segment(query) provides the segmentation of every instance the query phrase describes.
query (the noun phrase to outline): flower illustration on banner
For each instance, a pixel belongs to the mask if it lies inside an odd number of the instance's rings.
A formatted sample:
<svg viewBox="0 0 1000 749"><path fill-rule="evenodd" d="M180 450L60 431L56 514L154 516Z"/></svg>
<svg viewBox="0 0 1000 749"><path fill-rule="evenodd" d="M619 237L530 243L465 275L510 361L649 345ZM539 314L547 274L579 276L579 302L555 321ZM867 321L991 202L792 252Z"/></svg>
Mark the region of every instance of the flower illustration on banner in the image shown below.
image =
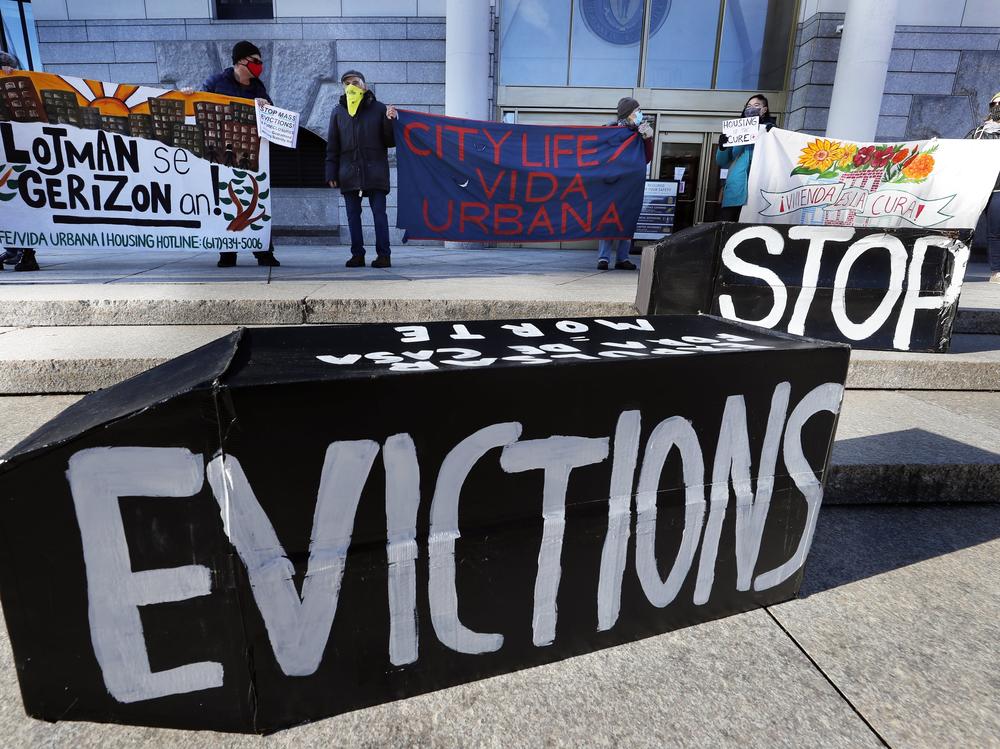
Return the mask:
<svg viewBox="0 0 1000 749"><path fill-rule="evenodd" d="M825 139L817 139L803 148L798 162L799 166L791 174L808 174L825 172L835 165L842 158L843 152L842 143Z"/></svg>
<svg viewBox="0 0 1000 749"><path fill-rule="evenodd" d="M816 138L801 150L797 165L791 172L791 176L815 176L819 179L837 179L840 175L863 171L869 174L880 174L881 184L917 183L925 181L932 174L935 164L933 153L937 150L937 145L931 145L922 151L918 145L909 146L898 144L857 145L824 138Z"/></svg>
<svg viewBox="0 0 1000 749"><path fill-rule="evenodd" d="M876 149L876 146L864 146L866 147L859 148L853 160L853 167L862 167L867 165L871 159Z"/></svg>
<svg viewBox="0 0 1000 749"><path fill-rule="evenodd" d="M916 182L925 180L933 170L935 163L934 157L928 153L923 153L916 156L912 159L908 161L902 169L902 173L907 180Z"/></svg>
<svg viewBox="0 0 1000 749"><path fill-rule="evenodd" d="M844 169L848 167L852 164L858 149L856 145L852 144L844 144L842 151L843 155L837 163L837 167L840 169Z"/></svg>
<svg viewBox="0 0 1000 749"><path fill-rule="evenodd" d="M883 168L891 161L894 152L892 145L884 148L876 150L871 159L871 167L878 169Z"/></svg>

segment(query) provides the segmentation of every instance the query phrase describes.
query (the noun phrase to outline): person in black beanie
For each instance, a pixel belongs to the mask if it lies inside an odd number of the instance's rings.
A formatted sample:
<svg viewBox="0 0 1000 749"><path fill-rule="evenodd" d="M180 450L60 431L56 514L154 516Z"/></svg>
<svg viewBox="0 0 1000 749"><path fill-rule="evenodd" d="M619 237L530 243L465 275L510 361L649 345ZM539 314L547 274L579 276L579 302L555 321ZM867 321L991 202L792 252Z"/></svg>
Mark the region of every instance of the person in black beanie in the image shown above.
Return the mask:
<svg viewBox="0 0 1000 749"><path fill-rule="evenodd" d="M259 47L245 40L234 45L232 52L232 66L210 77L204 83L201 89L207 92L236 97L252 99L269 104L273 103L260 77L265 66ZM253 253L259 265L266 266L280 266L279 261L273 256L273 241L267 251L258 251ZM220 252L218 267L231 267L236 265L237 252Z"/></svg>
<svg viewBox="0 0 1000 749"><path fill-rule="evenodd" d="M653 130L643 119L639 103L636 99L629 97L624 97L619 100L616 111L617 119L608 126L625 127L638 133L642 138L647 165L653 158ZM613 252L615 259L614 268L620 270L634 270L638 267L628 259L632 243L631 238L619 239L599 240L598 270L608 270Z"/></svg>

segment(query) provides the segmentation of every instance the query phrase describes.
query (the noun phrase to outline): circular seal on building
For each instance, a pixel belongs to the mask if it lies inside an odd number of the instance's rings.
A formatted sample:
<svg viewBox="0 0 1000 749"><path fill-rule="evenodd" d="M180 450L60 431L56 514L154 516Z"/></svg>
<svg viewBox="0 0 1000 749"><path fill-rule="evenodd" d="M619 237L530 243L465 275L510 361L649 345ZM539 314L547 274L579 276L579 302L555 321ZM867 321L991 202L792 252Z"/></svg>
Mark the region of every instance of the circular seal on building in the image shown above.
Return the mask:
<svg viewBox="0 0 1000 749"><path fill-rule="evenodd" d="M629 45L638 43L642 35L644 0L578 0L578 5L585 23L592 33L610 43L620 45ZM650 37L657 32L664 22L669 12L672 0L653 0L651 10Z"/></svg>

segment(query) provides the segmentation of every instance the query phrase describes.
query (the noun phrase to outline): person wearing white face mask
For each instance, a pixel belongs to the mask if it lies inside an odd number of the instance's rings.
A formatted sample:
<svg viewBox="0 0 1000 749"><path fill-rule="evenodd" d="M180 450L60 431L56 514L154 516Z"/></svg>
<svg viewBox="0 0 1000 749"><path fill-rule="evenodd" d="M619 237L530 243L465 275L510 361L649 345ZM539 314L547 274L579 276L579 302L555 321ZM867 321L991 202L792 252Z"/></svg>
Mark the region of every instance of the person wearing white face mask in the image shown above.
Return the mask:
<svg viewBox="0 0 1000 749"><path fill-rule="evenodd" d="M639 133L642 138L645 152L646 164L651 162L653 154L653 130L643 119L643 115L638 101L631 97L624 97L618 102L617 111L617 119L608 126L626 127ZM637 266L628 259L632 241L630 237L628 239L599 240L599 257L597 266L598 270L608 270L612 252L615 256L614 269L635 270Z"/></svg>
<svg viewBox="0 0 1000 749"><path fill-rule="evenodd" d="M991 275L989 281L993 283L1000 283L1000 175L998 179L986 209L987 247ZM983 123L974 128L967 134L966 138L979 140L988 139L1000 139L1000 91L992 97L989 107L989 114Z"/></svg>
<svg viewBox="0 0 1000 749"><path fill-rule="evenodd" d="M737 146L729 148L723 148L728 139L726 135L721 134L715 162L722 169L728 169L728 174L723 191L722 206L720 213L720 220L738 222L741 209L748 201L748 178L754 151L754 145ZM747 100L741 117L760 117L759 123L768 130L776 124L776 120L770 116L767 98L760 93Z"/></svg>

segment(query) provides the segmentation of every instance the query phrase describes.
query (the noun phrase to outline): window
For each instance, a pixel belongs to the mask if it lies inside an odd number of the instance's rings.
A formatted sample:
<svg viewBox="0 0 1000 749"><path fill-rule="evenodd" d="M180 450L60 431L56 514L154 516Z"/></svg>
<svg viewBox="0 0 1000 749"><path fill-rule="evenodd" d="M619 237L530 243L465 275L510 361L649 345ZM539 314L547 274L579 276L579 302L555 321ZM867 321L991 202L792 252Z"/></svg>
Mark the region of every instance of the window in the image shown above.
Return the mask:
<svg viewBox="0 0 1000 749"><path fill-rule="evenodd" d="M775 91L783 89L797 0L500 0L500 82L504 85L552 86L636 87L679 89L724 89L750 91ZM645 59L644 76L640 76L640 59Z"/></svg>
<svg viewBox="0 0 1000 749"><path fill-rule="evenodd" d="M570 85L631 87L637 84L639 60L644 18L644 0L574 0L570 76ZM661 16L670 3L667 0L655 0Z"/></svg>
<svg viewBox="0 0 1000 749"><path fill-rule="evenodd" d="M657 13L657 4L654 0L647 55L645 85L649 87L683 89L707 89L712 87L712 78L720 5L720 0L675 0L661 4L666 6Z"/></svg>
<svg viewBox="0 0 1000 749"><path fill-rule="evenodd" d="M505 0L502 4L500 33L501 67L501 83L508 85L566 85L569 48L571 0Z"/></svg>
<svg viewBox="0 0 1000 749"><path fill-rule="evenodd" d="M220 20L243 19L269 19L274 18L273 5L273 0L215 0L216 12L216 18Z"/></svg>
<svg viewBox="0 0 1000 749"><path fill-rule="evenodd" d="M716 88L743 90L779 90L783 87L795 4L794 0L726 0Z"/></svg>
<svg viewBox="0 0 1000 749"><path fill-rule="evenodd" d="M23 69L38 70L42 69L31 3L27 0L0 0L0 48L18 59Z"/></svg>

